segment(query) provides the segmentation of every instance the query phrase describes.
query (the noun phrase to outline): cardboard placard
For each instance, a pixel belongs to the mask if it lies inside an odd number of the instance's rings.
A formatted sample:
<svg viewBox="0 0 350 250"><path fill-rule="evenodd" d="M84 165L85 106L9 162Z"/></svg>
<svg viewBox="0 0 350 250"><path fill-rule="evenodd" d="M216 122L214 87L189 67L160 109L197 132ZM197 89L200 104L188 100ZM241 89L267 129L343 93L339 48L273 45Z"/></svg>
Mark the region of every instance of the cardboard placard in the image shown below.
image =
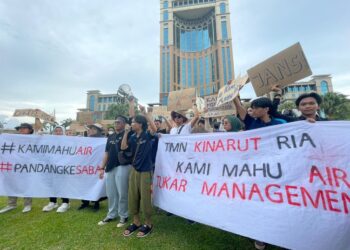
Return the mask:
<svg viewBox="0 0 350 250"><path fill-rule="evenodd" d="M48 122L54 123L56 118L46 113L39 109L16 109L13 115L15 117L25 116L34 117L45 121Z"/></svg>
<svg viewBox="0 0 350 250"><path fill-rule="evenodd" d="M218 106L218 107L224 104L225 103L232 101L238 94L240 89L249 81L249 79L248 75L242 76L244 77L238 76L233 82L232 80L228 81L227 85L224 86L219 90L218 95L216 106Z"/></svg>
<svg viewBox="0 0 350 250"><path fill-rule="evenodd" d="M159 118L157 117L162 116L169 120L170 118L171 120L171 116L169 111L168 111L166 106L153 106L152 116L155 118Z"/></svg>
<svg viewBox="0 0 350 250"><path fill-rule="evenodd" d="M221 117L223 116L236 114L236 112L233 102L228 102L218 107L216 105L218 96L216 95L212 95L204 97L205 101L205 106L207 110L207 111L204 115L205 118L214 117Z"/></svg>
<svg viewBox="0 0 350 250"><path fill-rule="evenodd" d="M168 109L170 112L176 110L178 111L183 110L187 110L193 107L193 106L196 102L196 89L194 88L187 88L189 89L184 89L177 91L173 91L169 93L168 102Z"/></svg>
<svg viewBox="0 0 350 250"><path fill-rule="evenodd" d="M292 46L282 51L259 64L255 66L247 71L257 96L261 96L265 94L270 92L271 87L277 83L280 87L283 87L313 74L311 70L301 47L300 43L297 43Z"/></svg>

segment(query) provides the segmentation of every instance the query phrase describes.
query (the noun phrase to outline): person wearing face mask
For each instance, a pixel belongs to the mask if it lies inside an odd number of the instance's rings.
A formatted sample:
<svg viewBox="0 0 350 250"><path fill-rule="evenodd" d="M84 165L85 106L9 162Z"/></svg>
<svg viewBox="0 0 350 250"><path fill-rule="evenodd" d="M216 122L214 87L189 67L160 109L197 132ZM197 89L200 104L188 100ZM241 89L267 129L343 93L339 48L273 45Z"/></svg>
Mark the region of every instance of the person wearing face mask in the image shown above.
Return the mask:
<svg viewBox="0 0 350 250"><path fill-rule="evenodd" d="M101 165L102 167L99 174L100 179L106 178L106 191L108 199L108 212L106 217L97 224L101 226L113 221L115 218L119 217L119 221L116 227L123 227L128 220L128 195L129 175L131 168L131 152L128 158L128 151L121 151L121 142L124 135L125 126L129 120L125 116L117 115L115 121L115 130L109 130L109 133L112 132L108 137L103 160Z"/></svg>
<svg viewBox="0 0 350 250"><path fill-rule="evenodd" d="M59 213L63 213L66 212L69 208L69 199L67 198L62 198L62 203L60 207L59 208L57 202L57 197L50 197L48 205L45 206L42 210L42 211L47 212L51 211L56 208L57 208L58 206L57 212ZM65 136L65 128L62 126L56 126L53 132L53 135L60 136Z"/></svg>
<svg viewBox="0 0 350 250"><path fill-rule="evenodd" d="M113 127L109 127L108 130L107 134L106 135L107 138L115 133L115 129Z"/></svg>

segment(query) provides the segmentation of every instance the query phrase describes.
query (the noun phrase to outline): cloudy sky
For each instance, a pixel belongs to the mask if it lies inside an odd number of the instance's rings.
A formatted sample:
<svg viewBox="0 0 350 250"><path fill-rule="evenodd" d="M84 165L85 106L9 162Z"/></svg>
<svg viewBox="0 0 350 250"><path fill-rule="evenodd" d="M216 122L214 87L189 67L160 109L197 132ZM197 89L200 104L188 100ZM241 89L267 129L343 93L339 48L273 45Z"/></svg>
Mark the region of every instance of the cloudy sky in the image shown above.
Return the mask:
<svg viewBox="0 0 350 250"><path fill-rule="evenodd" d="M126 83L131 85L134 93L143 103L158 102L159 82L159 29L160 5L158 0L136 0L132 1L112 0L0 0L0 122L7 121L9 128L20 121L10 118L15 108L39 108L49 113L55 110L58 121L68 118L75 118L76 109L85 107L87 90L98 89L105 93L115 93L119 85ZM233 46L236 74L245 74L246 70L276 53L299 41L303 48L314 74L332 74L335 91L350 95L350 0L320 0L316 1L294 0L230 0L230 6ZM248 85L243 91L243 97L255 97L252 88Z"/></svg>

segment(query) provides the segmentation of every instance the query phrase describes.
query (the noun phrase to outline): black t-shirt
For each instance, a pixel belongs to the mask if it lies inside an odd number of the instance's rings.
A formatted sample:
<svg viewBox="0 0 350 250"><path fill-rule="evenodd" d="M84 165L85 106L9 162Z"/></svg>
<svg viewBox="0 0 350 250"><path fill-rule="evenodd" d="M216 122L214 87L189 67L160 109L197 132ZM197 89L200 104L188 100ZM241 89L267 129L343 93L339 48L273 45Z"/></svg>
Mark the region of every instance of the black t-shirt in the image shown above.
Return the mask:
<svg viewBox="0 0 350 250"><path fill-rule="evenodd" d="M118 152L120 151L121 143L122 139L124 135L124 131L121 131L123 132L113 134L108 137L106 146L105 151L106 152L108 152L108 160L106 166L105 172L109 172L110 171L115 167L119 166L120 164L118 160Z"/></svg>
<svg viewBox="0 0 350 250"><path fill-rule="evenodd" d="M139 172L147 172L152 170L152 141L154 137L154 135L152 135L148 132L142 132L138 138L136 133L131 136L128 141L128 145L132 153L133 157L132 166Z"/></svg>

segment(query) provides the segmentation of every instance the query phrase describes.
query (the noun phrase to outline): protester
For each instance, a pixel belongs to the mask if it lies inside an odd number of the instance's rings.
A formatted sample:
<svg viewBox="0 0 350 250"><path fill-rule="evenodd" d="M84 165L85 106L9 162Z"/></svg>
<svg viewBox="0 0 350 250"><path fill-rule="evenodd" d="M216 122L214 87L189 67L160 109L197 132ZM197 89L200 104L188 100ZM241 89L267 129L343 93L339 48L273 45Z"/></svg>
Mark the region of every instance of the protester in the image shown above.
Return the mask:
<svg viewBox="0 0 350 250"><path fill-rule="evenodd" d="M236 117L231 115L229 115L224 118L223 125L226 132L238 132L242 130L243 128L241 121Z"/></svg>
<svg viewBox="0 0 350 250"><path fill-rule="evenodd" d="M57 212L59 213L63 213L66 212L69 208L69 199L67 198L62 198L62 203L60 207L59 208L57 202L57 197L50 197L49 202L49 204L45 206L42 210L42 211L47 212L51 211L56 208L57 208L58 206ZM56 126L53 132L53 135L61 136L65 136L65 128L62 126Z"/></svg>
<svg viewBox="0 0 350 250"><path fill-rule="evenodd" d="M311 92L309 93L305 93L301 95L296 99L295 104L298 109L301 113L300 117L295 117L281 114L277 112L278 106L280 102L280 96L276 95L273 101L274 105L273 110L273 115L278 118L284 119L288 122L293 122L302 120L306 120L310 122L321 121L327 121L327 119L320 117L317 112L319 111L321 103L322 103L322 97L316 93L315 92ZM276 86L274 90L278 89Z"/></svg>
<svg viewBox="0 0 350 250"><path fill-rule="evenodd" d="M157 133L164 134L168 133L171 128L171 124L168 121L164 116L159 116L159 118L154 120L154 123L157 128ZM166 128L162 128L162 120L164 120L166 125Z"/></svg>
<svg viewBox="0 0 350 250"><path fill-rule="evenodd" d="M123 151L121 149L121 144L125 131L125 127L128 119L121 115L117 115L115 122L115 130L116 132L109 136L106 145L104 157L102 163L102 168L99 175L101 179L106 175L106 191L108 199L108 212L106 217L97 224L100 225L104 225L114 220L118 215L120 219L116 227L123 227L126 223L128 219L128 194L129 176L131 168L131 156L131 152Z"/></svg>
<svg viewBox="0 0 350 250"><path fill-rule="evenodd" d="M172 120L174 121L175 125L170 131L171 136L172 135L188 135L192 133L192 129L195 125L199 119L199 113L197 108L195 104L193 108L194 113L194 117L192 118L190 122L188 122L188 118L186 116L184 111L172 111L171 114ZM195 222L191 220L187 220L190 224L194 224ZM167 212L167 216L171 216L172 214Z"/></svg>
<svg viewBox="0 0 350 250"><path fill-rule="evenodd" d="M286 123L286 121L281 119L277 119L270 115L272 108L272 101L265 97L261 97L252 101L251 106L252 110L251 111L251 115L248 114L246 110L242 105L238 96L234 100L234 104L238 113L240 118L244 121L245 127L246 130L250 130L255 129ZM256 241L254 242L255 248L261 250L265 249L266 245L264 242Z"/></svg>
<svg viewBox="0 0 350 250"><path fill-rule="evenodd" d="M191 134L193 128L197 122L199 118L199 113L196 106L194 106L194 118L189 122L188 123L188 119L183 111L172 111L171 114L172 120L174 121L175 125L170 131L170 134L173 135L177 135L175 134L182 135L187 135Z"/></svg>
<svg viewBox="0 0 350 250"><path fill-rule="evenodd" d="M132 121L132 127L134 134L128 139L128 134L130 131L130 127L126 126L124 135L121 146L122 150L130 149L133 155L132 168L129 179L129 193L128 197L129 215L133 217L133 223L127 227L123 234L125 236L129 236L138 230L137 237L145 237L151 233L153 227L151 219L152 213L151 191L152 179L152 157L151 159L152 143L151 141L157 129L152 120L146 114L144 108L140 107L143 114L134 116L134 101L130 100L129 113L131 117L134 117ZM144 213L145 220L143 225L141 224L140 211ZM147 131L148 122L150 126L150 132Z"/></svg>
<svg viewBox="0 0 350 250"><path fill-rule="evenodd" d="M108 137L114 134L115 134L115 129L113 127L109 127L108 130L108 134L107 132L106 137Z"/></svg>
<svg viewBox="0 0 350 250"><path fill-rule="evenodd" d="M234 104L241 120L244 122L246 130L261 128L273 125L277 125L282 124L287 122L282 119L277 119L270 115L272 108L272 101L266 97L261 97L254 100L251 102L252 113L250 116L242 105L238 97L234 98Z"/></svg>
<svg viewBox="0 0 350 250"><path fill-rule="evenodd" d="M96 124L86 126L88 127L87 136L89 137L104 137L103 132L103 128L101 124L97 123L94 123ZM79 210L85 209L85 208L89 207L90 201L86 200L82 200L82 203L78 209ZM95 201L93 206L93 210L98 211L100 207L100 206L99 202L105 198L101 198L99 201Z"/></svg>
<svg viewBox="0 0 350 250"><path fill-rule="evenodd" d="M15 128L20 134L25 135L29 135L34 133L33 126L27 123L21 123L20 126L15 127ZM16 208L17 206L17 198L19 197L10 197L12 196L8 197L8 205L4 208L0 210L0 214L3 213L7 212ZM26 197L24 199L24 207L22 211L24 213L30 212L32 207L32 198Z"/></svg>

